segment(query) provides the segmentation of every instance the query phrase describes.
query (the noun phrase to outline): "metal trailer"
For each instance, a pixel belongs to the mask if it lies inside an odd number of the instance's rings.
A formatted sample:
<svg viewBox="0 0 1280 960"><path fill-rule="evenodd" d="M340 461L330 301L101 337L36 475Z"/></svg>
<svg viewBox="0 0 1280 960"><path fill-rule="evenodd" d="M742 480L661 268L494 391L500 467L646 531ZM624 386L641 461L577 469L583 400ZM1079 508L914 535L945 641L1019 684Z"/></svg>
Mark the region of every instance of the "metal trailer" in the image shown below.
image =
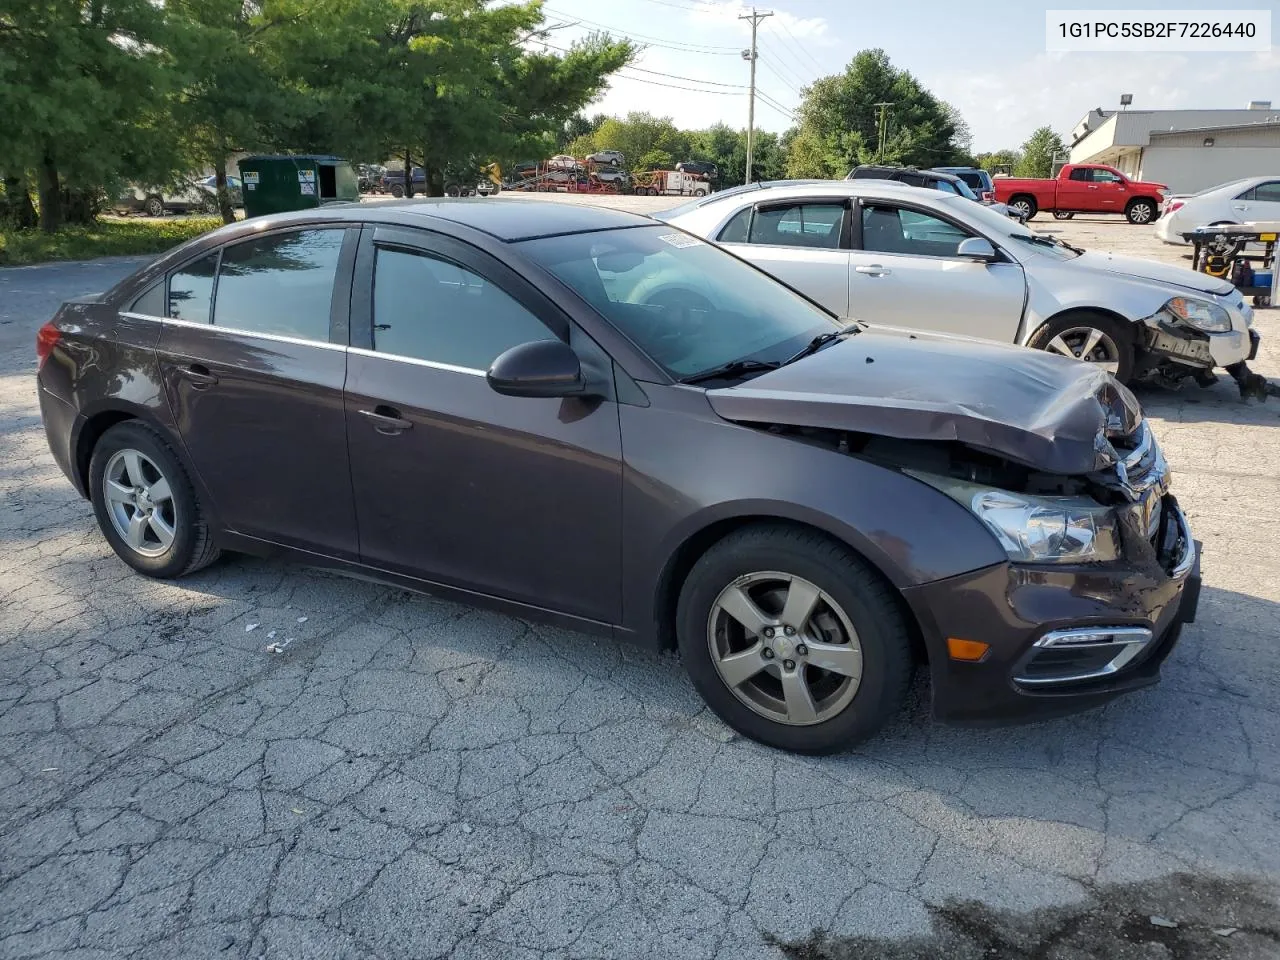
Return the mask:
<svg viewBox="0 0 1280 960"><path fill-rule="evenodd" d="M700 197L708 195L711 191L710 184L706 177L698 174L672 170L657 170L635 177L635 194L645 196L671 195Z"/></svg>
<svg viewBox="0 0 1280 960"><path fill-rule="evenodd" d="M1200 272L1228 280L1244 295L1252 297L1253 306L1264 307L1278 303L1277 292L1280 288L1280 272L1277 268L1276 257L1277 238L1280 234L1280 220L1204 226L1182 234L1183 239L1193 244L1193 268ZM1249 252L1249 244L1261 244L1261 252Z"/></svg>

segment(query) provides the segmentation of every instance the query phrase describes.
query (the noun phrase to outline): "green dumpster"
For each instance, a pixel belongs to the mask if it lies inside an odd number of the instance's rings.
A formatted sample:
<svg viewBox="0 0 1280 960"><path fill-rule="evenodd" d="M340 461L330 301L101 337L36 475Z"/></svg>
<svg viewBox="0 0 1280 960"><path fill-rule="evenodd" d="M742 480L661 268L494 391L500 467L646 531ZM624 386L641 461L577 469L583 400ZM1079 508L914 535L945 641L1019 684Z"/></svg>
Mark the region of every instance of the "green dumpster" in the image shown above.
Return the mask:
<svg viewBox="0 0 1280 960"><path fill-rule="evenodd" d="M318 207L326 203L359 200L358 177L351 163L335 156L304 156L280 155L244 157L238 164L242 182L246 217Z"/></svg>

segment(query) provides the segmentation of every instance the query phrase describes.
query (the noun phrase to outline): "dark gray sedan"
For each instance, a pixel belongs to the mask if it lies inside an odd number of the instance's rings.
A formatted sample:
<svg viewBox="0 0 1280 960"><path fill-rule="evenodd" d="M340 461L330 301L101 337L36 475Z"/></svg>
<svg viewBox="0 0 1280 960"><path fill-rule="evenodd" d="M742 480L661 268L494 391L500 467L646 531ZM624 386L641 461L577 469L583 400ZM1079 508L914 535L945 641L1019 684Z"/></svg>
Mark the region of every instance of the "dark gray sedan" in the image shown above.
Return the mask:
<svg viewBox="0 0 1280 960"><path fill-rule="evenodd" d="M678 646L694 683L715 711L743 734L786 749L827 752L874 734L901 706L915 665L928 665L935 714L947 720L1009 720L1081 708L1152 682L1197 603L1199 552L1169 487L1164 459L1132 396L1106 372L1065 358L977 341L859 332L743 261L672 226L606 209L533 202L435 201L331 207L230 225L172 251L102 295L66 303L38 335L40 405L54 458L93 507L106 540L125 562L150 577L179 577L213 562L222 550L289 554L377 578L655 647Z"/></svg>

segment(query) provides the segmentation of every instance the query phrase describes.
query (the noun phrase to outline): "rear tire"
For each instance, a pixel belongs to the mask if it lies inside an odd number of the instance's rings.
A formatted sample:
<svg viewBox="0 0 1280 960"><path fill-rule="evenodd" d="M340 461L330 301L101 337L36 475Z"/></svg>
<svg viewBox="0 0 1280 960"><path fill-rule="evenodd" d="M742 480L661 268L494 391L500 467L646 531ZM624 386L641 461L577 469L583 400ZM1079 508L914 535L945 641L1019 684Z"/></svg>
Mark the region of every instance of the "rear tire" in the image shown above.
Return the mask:
<svg viewBox="0 0 1280 960"><path fill-rule="evenodd" d="M894 590L851 549L814 531L782 525L752 525L731 534L710 548L692 568L681 591L677 613L677 638L683 661L696 688L717 715L741 734L777 748L806 753L827 753L847 749L877 733L902 707L914 667L907 626ZM748 630L738 616L743 613L749 621L762 614L755 631ZM736 685L727 679L747 665Z"/></svg>
<svg viewBox="0 0 1280 960"><path fill-rule="evenodd" d="M1024 194L1011 197L1007 205L1009 209L1020 215L1025 222L1034 218L1038 211L1038 205L1034 197L1030 195Z"/></svg>
<svg viewBox="0 0 1280 960"><path fill-rule="evenodd" d="M1074 212L1070 211L1054 211L1053 216L1055 220L1071 220L1074 216Z"/></svg>
<svg viewBox="0 0 1280 960"><path fill-rule="evenodd" d="M165 209L163 201L161 197L157 195L152 195L147 197L144 203L144 211L148 216L155 217L163 216Z"/></svg>
<svg viewBox="0 0 1280 960"><path fill-rule="evenodd" d="M134 419L109 428L96 443L90 462L89 488L96 519L109 545L126 564L148 576L164 579L182 577L214 562L220 553L196 493L186 471L170 444L156 429ZM130 531L137 532L130 543Z"/></svg>
<svg viewBox="0 0 1280 960"><path fill-rule="evenodd" d="M394 184L390 189L391 196L398 199L404 197L405 193L405 188L399 184Z"/></svg>
<svg viewBox="0 0 1280 960"><path fill-rule="evenodd" d="M1068 314L1051 319L1034 333L1028 342L1030 347L1088 362L1115 364L1113 375L1122 383L1127 383L1133 374L1135 347L1132 326L1107 315L1088 311ZM1094 330L1100 335L1095 339Z"/></svg>
<svg viewBox="0 0 1280 960"><path fill-rule="evenodd" d="M1134 199L1126 208L1125 215L1129 223L1137 225L1144 225L1152 223L1158 215L1158 210L1154 202L1148 199Z"/></svg>

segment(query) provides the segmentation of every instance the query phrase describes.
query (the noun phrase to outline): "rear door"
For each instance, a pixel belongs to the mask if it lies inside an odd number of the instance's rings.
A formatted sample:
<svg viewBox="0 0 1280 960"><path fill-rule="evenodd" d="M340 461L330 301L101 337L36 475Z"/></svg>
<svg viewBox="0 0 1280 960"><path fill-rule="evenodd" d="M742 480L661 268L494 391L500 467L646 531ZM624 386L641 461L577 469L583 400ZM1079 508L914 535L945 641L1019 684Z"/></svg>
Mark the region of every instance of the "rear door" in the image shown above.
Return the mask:
<svg viewBox="0 0 1280 960"><path fill-rule="evenodd" d="M366 234L357 266L346 409L362 560L372 566L607 623L620 622L622 450L617 405L612 399L556 399L505 397L490 389L484 373L499 353L525 342L556 338L567 339L587 365L610 370L608 358L551 303L495 259L458 240L430 232L380 226Z"/></svg>
<svg viewBox="0 0 1280 960"><path fill-rule="evenodd" d="M1055 209L1087 211L1097 209L1094 199L1094 191L1091 177L1092 171L1086 167L1077 167L1072 170L1067 178L1059 179L1050 183L1050 189L1056 188Z"/></svg>
<svg viewBox="0 0 1280 960"><path fill-rule="evenodd" d="M354 559L357 545L342 397L351 269L360 230L343 227L311 226L268 233L224 246L173 271L168 277L167 314L158 348L165 391L190 459L213 499L213 506L225 527L248 536Z"/></svg>
<svg viewBox="0 0 1280 960"><path fill-rule="evenodd" d="M1242 194L1232 202L1232 209L1237 214L1240 221L1280 221L1280 179L1261 183Z"/></svg>
<svg viewBox="0 0 1280 960"><path fill-rule="evenodd" d="M852 239L851 315L872 325L921 329L1014 343L1025 303L1025 282L1021 266L1010 259L993 263L978 262L956 256L960 242L978 234L934 211L900 202L864 199L859 202Z"/></svg>
<svg viewBox="0 0 1280 960"><path fill-rule="evenodd" d="M736 214L719 233L718 242L821 304L839 317L849 317L850 257L849 253L850 203L845 198L796 200L757 204Z"/></svg>

